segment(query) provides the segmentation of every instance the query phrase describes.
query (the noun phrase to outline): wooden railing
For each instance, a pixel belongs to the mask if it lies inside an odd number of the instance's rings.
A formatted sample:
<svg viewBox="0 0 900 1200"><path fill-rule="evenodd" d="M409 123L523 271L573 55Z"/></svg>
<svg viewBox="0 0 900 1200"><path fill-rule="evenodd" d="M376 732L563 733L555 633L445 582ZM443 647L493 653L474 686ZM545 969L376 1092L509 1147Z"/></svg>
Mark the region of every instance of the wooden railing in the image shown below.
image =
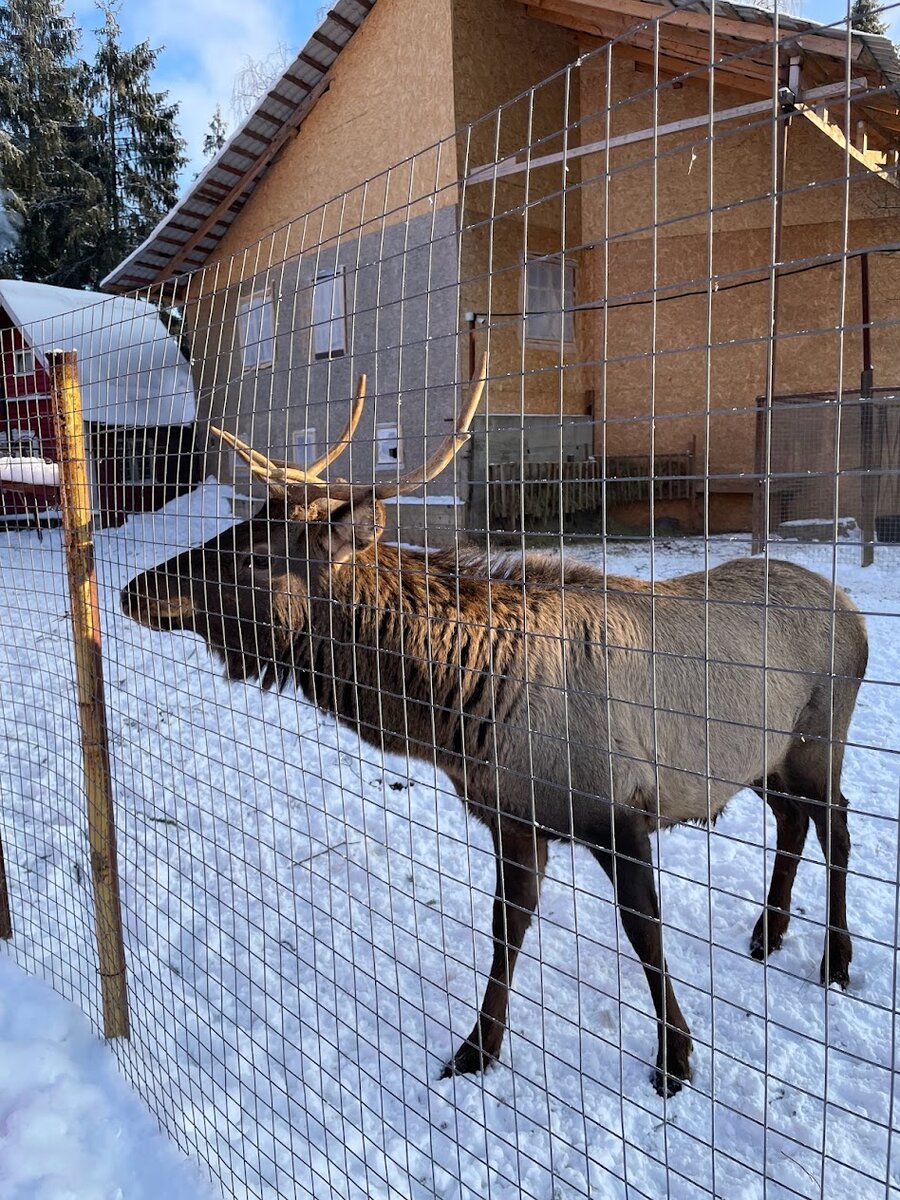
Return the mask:
<svg viewBox="0 0 900 1200"><path fill-rule="evenodd" d="M596 459L560 462L501 462L488 465L488 501L491 517L507 526L518 526L524 518L525 525L541 528L560 518L582 512L600 512L604 499L608 509L649 500L652 486L654 500L687 500L694 506L698 493L698 481L695 476L695 453L693 445L688 451L673 454L612 456L603 461Z"/></svg>

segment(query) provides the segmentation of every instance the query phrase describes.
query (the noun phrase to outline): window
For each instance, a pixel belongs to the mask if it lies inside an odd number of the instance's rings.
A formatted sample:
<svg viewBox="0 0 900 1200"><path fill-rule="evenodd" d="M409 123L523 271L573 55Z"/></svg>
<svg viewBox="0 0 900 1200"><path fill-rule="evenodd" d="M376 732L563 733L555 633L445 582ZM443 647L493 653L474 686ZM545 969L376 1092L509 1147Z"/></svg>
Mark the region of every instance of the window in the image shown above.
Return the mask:
<svg viewBox="0 0 900 1200"><path fill-rule="evenodd" d="M549 346L574 343L575 265L560 255L527 258L525 270L525 343Z"/></svg>
<svg viewBox="0 0 900 1200"><path fill-rule="evenodd" d="M272 365L274 358L274 324L272 303L268 294L263 293L253 296L239 308L239 325L244 369L249 369Z"/></svg>
<svg viewBox="0 0 900 1200"><path fill-rule="evenodd" d="M317 432L315 428L308 427L296 432L293 439L293 461L296 465L306 468L317 459Z"/></svg>
<svg viewBox="0 0 900 1200"><path fill-rule="evenodd" d="M33 430L13 427L6 432L0 434L0 456L19 457L33 457L38 458L42 456L40 440L38 434Z"/></svg>
<svg viewBox="0 0 900 1200"><path fill-rule="evenodd" d="M402 452L398 425L394 423L376 424L375 433L376 468L388 468L402 465Z"/></svg>
<svg viewBox="0 0 900 1200"><path fill-rule="evenodd" d="M13 376L18 377L25 377L35 374L35 358L33 349L29 348L19 348L12 351Z"/></svg>
<svg viewBox="0 0 900 1200"><path fill-rule="evenodd" d="M318 359L336 357L346 353L346 319L344 271L340 268L335 272L317 274L313 290L312 325L313 356Z"/></svg>
<svg viewBox="0 0 900 1200"><path fill-rule="evenodd" d="M124 450L122 470L122 482L127 485L134 486L148 486L156 483L156 462L155 447L151 439L136 437L129 448L126 443Z"/></svg>

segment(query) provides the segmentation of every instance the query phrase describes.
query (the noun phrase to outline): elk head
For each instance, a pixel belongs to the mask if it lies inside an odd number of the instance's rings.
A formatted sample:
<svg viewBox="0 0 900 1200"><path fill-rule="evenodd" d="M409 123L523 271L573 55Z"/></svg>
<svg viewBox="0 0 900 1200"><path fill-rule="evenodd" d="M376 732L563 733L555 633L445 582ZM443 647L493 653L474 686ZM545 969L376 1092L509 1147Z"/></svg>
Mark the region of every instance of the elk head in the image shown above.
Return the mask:
<svg viewBox="0 0 900 1200"><path fill-rule="evenodd" d="M383 499L417 489L444 470L465 443L485 384L487 364L484 357L453 431L422 467L388 483L371 486L328 482L322 474L349 444L364 407L366 380L362 375L346 430L325 456L306 468L266 457L232 435L216 429L212 431L238 454L269 490L268 500L254 517L134 578L121 592L124 613L154 630L197 632L224 661L232 679L258 678L264 686L282 685L304 668L298 658L299 635L320 639L328 637L328 614L335 595L335 573L352 562L361 565L374 560L374 547L386 524Z"/></svg>

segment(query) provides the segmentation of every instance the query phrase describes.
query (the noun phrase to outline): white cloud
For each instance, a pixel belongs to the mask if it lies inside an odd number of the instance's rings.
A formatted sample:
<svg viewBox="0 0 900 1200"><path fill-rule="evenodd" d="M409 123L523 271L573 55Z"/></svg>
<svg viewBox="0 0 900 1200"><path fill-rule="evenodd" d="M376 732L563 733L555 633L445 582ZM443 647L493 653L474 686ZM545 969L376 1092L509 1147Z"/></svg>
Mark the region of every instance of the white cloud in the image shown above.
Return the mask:
<svg viewBox="0 0 900 1200"><path fill-rule="evenodd" d="M187 183L203 165L202 142L217 103L221 106L226 122L231 122L230 104L234 79L248 59L265 59L281 42L299 48L317 22L316 9L312 2L285 4L276 0L124 0L118 15L126 47L148 39L152 47L163 47L153 81L156 88L168 91L170 100L179 103L179 125L190 161L184 177ZM75 0L70 9L85 32L85 54L92 51L91 31L103 22L92 0Z"/></svg>

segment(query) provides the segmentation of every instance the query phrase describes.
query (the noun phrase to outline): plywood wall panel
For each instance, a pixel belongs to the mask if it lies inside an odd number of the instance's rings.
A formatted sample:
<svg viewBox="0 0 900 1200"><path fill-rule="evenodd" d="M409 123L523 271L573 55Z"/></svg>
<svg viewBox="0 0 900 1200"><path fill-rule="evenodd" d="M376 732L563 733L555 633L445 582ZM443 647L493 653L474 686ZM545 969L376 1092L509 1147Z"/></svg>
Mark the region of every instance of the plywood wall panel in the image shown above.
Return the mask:
<svg viewBox="0 0 900 1200"><path fill-rule="evenodd" d="M292 250L305 240L333 237L383 213L404 209L410 199L421 202L437 188L451 187L457 176L453 153L419 159L411 186L409 165L395 169L388 181L376 181L366 190L357 186L452 134L455 124L451 63L451 0L380 0L336 63L331 85L254 191L253 197L226 234L215 253L223 258L261 240L287 222L292 222ZM345 192L355 192L347 201L321 206ZM414 97L427 97L427 103L414 103ZM297 221L306 213L315 214L311 219Z"/></svg>

